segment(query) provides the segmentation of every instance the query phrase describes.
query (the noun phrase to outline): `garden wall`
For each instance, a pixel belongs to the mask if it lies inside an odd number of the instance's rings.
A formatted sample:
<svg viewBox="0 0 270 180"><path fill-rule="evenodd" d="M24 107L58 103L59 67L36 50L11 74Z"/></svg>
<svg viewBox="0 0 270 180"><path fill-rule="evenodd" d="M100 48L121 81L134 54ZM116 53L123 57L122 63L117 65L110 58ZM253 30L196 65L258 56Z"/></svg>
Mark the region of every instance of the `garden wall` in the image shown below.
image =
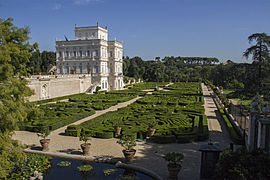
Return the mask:
<svg viewBox="0 0 270 180"><path fill-rule="evenodd" d="M38 76L35 78L31 78L27 79L29 82L28 86L36 93L30 97L28 101L35 101L45 99L52 98L69 95L74 94L82 93L86 91L92 84L91 83L91 76L86 75L82 76L76 75L71 75L67 76Z"/></svg>

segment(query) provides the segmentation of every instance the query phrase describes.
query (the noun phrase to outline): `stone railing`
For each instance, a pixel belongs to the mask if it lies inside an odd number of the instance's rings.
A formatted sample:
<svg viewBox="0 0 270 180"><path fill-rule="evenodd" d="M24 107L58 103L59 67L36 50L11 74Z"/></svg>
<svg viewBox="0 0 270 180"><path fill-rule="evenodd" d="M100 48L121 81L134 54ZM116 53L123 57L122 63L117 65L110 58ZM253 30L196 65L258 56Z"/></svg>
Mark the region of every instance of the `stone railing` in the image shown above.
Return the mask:
<svg viewBox="0 0 270 180"><path fill-rule="evenodd" d="M91 77L91 74L61 74L57 75L33 75L29 78L25 78L30 80L37 79L47 79L62 78L78 78Z"/></svg>

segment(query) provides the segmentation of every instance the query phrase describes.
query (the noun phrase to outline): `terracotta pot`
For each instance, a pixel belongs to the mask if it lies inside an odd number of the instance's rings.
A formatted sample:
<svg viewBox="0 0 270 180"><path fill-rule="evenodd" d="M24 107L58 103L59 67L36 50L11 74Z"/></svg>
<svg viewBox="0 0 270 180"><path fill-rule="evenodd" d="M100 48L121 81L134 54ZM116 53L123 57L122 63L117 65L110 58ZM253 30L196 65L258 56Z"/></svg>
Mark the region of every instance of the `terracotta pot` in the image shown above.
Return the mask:
<svg viewBox="0 0 270 180"><path fill-rule="evenodd" d="M180 164L170 164L170 163L167 165L169 174L169 179L173 180L177 180L178 179L178 175L182 167Z"/></svg>
<svg viewBox="0 0 270 180"><path fill-rule="evenodd" d="M130 150L124 150L122 151L124 155L127 162L132 162L136 152L136 150L134 149Z"/></svg>
<svg viewBox="0 0 270 180"><path fill-rule="evenodd" d="M57 75L57 72L54 72L54 75Z"/></svg>
<svg viewBox="0 0 270 180"><path fill-rule="evenodd" d="M39 72L38 71L38 75L41 75L43 73Z"/></svg>
<svg viewBox="0 0 270 180"><path fill-rule="evenodd" d="M149 137L153 136L156 130L156 129L153 128L149 128L148 131L148 135Z"/></svg>
<svg viewBox="0 0 270 180"><path fill-rule="evenodd" d="M72 71L72 74L76 74L75 70L73 73Z"/></svg>
<svg viewBox="0 0 270 180"><path fill-rule="evenodd" d="M49 149L49 147L50 139L41 139L40 141L42 148L43 151L48 151Z"/></svg>
<svg viewBox="0 0 270 180"><path fill-rule="evenodd" d="M91 143L83 143L82 145L81 143L82 152L83 150L83 155L86 155L84 156L88 155L89 155L89 154Z"/></svg>
<svg viewBox="0 0 270 180"><path fill-rule="evenodd" d="M118 137L120 135L121 131L121 127L118 127L118 125L115 129L115 137Z"/></svg>

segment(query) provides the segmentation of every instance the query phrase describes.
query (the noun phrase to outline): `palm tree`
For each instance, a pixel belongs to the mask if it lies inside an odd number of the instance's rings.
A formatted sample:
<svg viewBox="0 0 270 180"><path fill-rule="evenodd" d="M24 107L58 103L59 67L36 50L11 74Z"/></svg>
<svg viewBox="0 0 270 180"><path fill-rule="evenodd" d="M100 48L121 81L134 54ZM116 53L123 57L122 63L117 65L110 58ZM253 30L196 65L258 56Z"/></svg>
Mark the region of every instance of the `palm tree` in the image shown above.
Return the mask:
<svg viewBox="0 0 270 180"><path fill-rule="evenodd" d="M251 55L254 57L252 57L253 61L258 62L258 81L259 91L261 91L262 81L262 66L263 62L266 62L269 57L269 49L268 49L270 46L270 36L269 36L265 33L255 33L248 37L249 42L250 44L254 41L256 41L256 44L248 48L243 54L243 56L247 58Z"/></svg>

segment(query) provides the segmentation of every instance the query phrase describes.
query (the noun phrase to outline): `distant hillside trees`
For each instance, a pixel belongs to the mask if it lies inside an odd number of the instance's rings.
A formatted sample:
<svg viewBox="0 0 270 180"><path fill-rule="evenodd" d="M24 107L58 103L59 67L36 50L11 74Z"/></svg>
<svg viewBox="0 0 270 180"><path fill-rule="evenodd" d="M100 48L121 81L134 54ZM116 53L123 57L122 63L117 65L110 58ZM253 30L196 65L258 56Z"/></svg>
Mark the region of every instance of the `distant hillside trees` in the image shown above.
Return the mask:
<svg viewBox="0 0 270 180"><path fill-rule="evenodd" d="M155 60L144 61L139 57L137 56L132 58L124 57L123 64L123 71L125 76L132 77L136 79L142 79L146 81L152 82L161 81L159 82L170 81L176 82L179 81L196 81L201 79L201 74L202 72L206 75L210 73L210 70L203 67L208 66L212 66L220 61L216 58L192 57L166 57L160 60L160 57L156 57Z"/></svg>

